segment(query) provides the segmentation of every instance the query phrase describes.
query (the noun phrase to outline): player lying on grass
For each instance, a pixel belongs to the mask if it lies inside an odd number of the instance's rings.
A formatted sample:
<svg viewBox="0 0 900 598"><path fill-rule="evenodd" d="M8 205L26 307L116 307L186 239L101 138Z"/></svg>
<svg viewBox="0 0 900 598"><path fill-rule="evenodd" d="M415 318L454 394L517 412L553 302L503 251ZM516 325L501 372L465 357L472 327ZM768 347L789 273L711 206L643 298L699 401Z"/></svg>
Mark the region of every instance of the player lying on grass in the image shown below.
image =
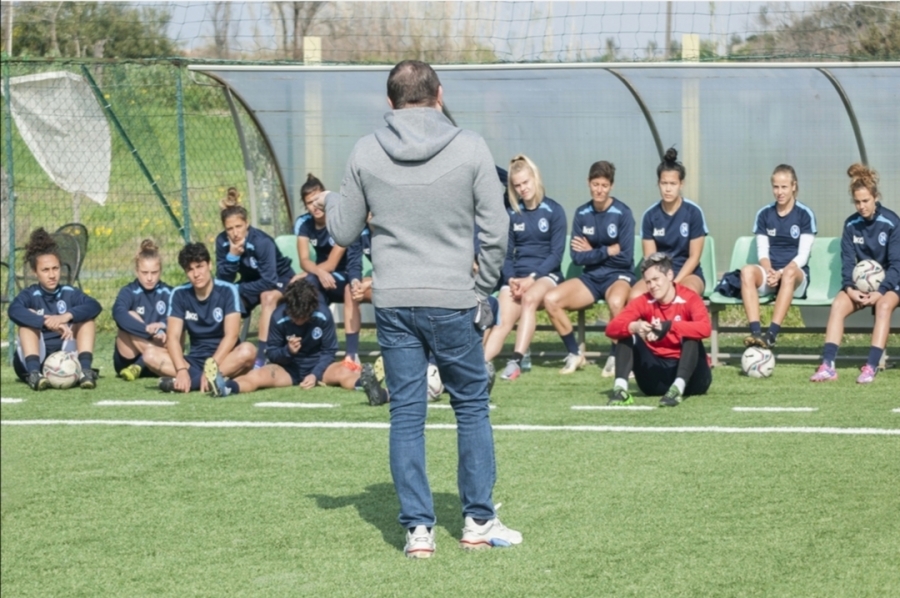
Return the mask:
<svg viewBox="0 0 900 598"><path fill-rule="evenodd" d="M270 341L267 348L268 365L227 381L222 374L207 372L209 389L213 396L226 396L268 388L298 386L305 390L313 388L319 383L329 386L339 386L348 390L363 388L371 405L380 405L387 402L386 392L376 378L371 364L365 364L360 372L349 369L334 361L338 346L334 323L329 312L320 308L318 289L307 280L301 279L289 284L279 305L273 314L270 325Z"/></svg>
<svg viewBox="0 0 900 598"><path fill-rule="evenodd" d="M568 353L561 374L570 374L584 367L586 359L576 341L574 331L567 310L578 310L590 307L600 300L605 300L613 317L625 306L635 279L633 271L634 221L631 209L621 201L611 195L615 178L615 165L606 161L598 161L590 167L588 180L592 200L576 208L571 232L570 253L574 264L584 267L583 274L562 283L548 292L544 298L544 305L550 319L563 341Z"/></svg>
<svg viewBox="0 0 900 598"><path fill-rule="evenodd" d="M136 279L120 289L112 309L112 315L118 329L113 357L114 366L118 375L129 382L143 376L159 374L160 361L166 358L166 323L171 287L160 280L161 260L158 247L152 239L144 239L134 260ZM148 365L145 356L149 353L151 359Z"/></svg>
<svg viewBox="0 0 900 598"><path fill-rule="evenodd" d="M817 229L815 216L810 208L796 199L799 189L794 167L783 164L776 167L771 177L774 202L765 206L758 211L754 225L754 232L757 242L758 264L747 264L741 270L741 292L743 304L749 323L750 334L744 341L745 345L770 349L774 347L782 323L787 314L793 299L805 297L809 282L809 269L808 262ZM766 335L762 334L760 322L760 296L772 295L776 296L771 322Z"/></svg>
<svg viewBox="0 0 900 598"><path fill-rule="evenodd" d="M228 189L226 198L220 203L222 224L224 229L216 238L216 277L220 280L236 283L241 299L244 317L248 317L257 305L262 306L259 321L258 343L255 367L260 367L265 364L265 351L268 335L268 326L271 316L286 286L295 275L290 260L281 253L270 235L249 225L248 212L240 203L240 195L234 187Z"/></svg>
<svg viewBox="0 0 900 598"><path fill-rule="evenodd" d="M498 298L504 317L499 326L487 338L485 345L485 360L490 363L501 351L506 337L518 322L512 359L509 360L501 376L504 380L515 380L522 373L522 361L528 350L536 329L537 310L543 307L543 297L563 280L561 264L566 247L566 217L562 206L545 195L539 168L526 155L517 155L510 162L508 190L511 203L507 209L510 219L507 252L502 271Z"/></svg>
<svg viewBox="0 0 900 598"><path fill-rule="evenodd" d="M891 315L900 303L900 217L879 202L878 173L861 164L854 164L847 170L851 180L850 188L856 213L847 218L844 224L841 245L842 267L842 288L832 304L828 321L821 365L810 380L816 382L837 380L838 375L834 367L839 345L843 337L845 318L864 307L874 307L875 319L869 356L857 379L858 383L864 384L873 382L888 339ZM861 260L873 260L880 264L886 273L884 279L875 291L864 293L855 288L852 277L854 267Z"/></svg>
<svg viewBox="0 0 900 598"><path fill-rule="evenodd" d="M25 260L34 272L38 282L21 291L11 303L8 312L10 319L18 326L17 349L13 362L14 369L18 377L36 391L48 388L50 383L42 374L43 361L51 354L75 345L82 374L79 384L82 389L96 388L97 374L92 368L93 351L96 331L95 320L102 310L101 304L80 290L67 285L61 285L61 263L58 246L49 233L41 227L32 232L28 243L25 248Z"/></svg>
<svg viewBox="0 0 900 598"><path fill-rule="evenodd" d="M648 291L631 301L607 326L606 335L616 340L615 382L609 405L626 405L634 403L628 388L628 375L632 370L640 390L647 395L662 395L659 406L676 406L687 396L705 394L711 383L712 377L702 340L711 335L711 325L708 313L701 297L687 287L674 283L675 276L671 259L665 253L659 252L645 258L641 267L642 277Z"/></svg>
<svg viewBox="0 0 900 598"><path fill-rule="evenodd" d="M159 381L159 388L166 392L188 392L192 390L209 391L208 379L213 378L220 372L226 376L236 376L252 369L257 349L249 342L239 343L241 312L239 293L235 284L213 279L208 249L201 243L191 243L183 247L178 256L179 264L184 270L190 282L173 289L169 303L166 344L168 356L159 367L164 376ZM186 356L183 351L182 334L186 330L190 344L190 353Z"/></svg>

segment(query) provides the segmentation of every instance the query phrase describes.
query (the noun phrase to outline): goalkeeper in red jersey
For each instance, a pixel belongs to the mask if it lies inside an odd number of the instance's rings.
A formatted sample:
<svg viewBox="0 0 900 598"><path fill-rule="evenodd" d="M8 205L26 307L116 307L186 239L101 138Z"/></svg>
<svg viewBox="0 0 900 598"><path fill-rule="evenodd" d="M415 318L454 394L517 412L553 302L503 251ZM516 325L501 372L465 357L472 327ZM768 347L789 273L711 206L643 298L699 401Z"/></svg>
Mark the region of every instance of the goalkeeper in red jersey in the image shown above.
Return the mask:
<svg viewBox="0 0 900 598"><path fill-rule="evenodd" d="M639 387L645 395L663 394L659 406L677 406L687 396L707 393L712 377L702 340L710 336L711 325L708 313L701 297L686 287L675 283L671 258L665 253L657 252L644 259L641 266L642 276L648 291L632 300L607 326L606 335L617 342L615 354L616 373L610 405L626 405L634 403L628 388L628 373L632 371Z"/></svg>

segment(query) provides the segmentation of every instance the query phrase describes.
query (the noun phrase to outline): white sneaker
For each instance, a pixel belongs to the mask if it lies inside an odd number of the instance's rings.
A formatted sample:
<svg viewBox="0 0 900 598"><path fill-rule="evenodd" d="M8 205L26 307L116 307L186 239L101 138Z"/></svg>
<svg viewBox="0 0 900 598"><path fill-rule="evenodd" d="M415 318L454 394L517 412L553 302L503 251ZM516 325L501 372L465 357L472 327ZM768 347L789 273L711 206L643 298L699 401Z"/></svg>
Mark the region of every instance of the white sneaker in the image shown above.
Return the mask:
<svg viewBox="0 0 900 598"><path fill-rule="evenodd" d="M610 355L606 361L601 373L601 377L606 378L615 377L615 355Z"/></svg>
<svg viewBox="0 0 900 598"><path fill-rule="evenodd" d="M434 554L436 546L434 536L434 530L429 531L427 527L423 525L419 525L411 531L407 531L406 540L406 544L404 548L404 553L406 557L420 559L429 558Z"/></svg>
<svg viewBox="0 0 900 598"><path fill-rule="evenodd" d="M560 370L559 374L571 374L578 370L583 368L586 364L586 359L583 354L573 354L569 353L565 359L565 366Z"/></svg>
<svg viewBox="0 0 900 598"><path fill-rule="evenodd" d="M523 540L522 534L503 525L498 518L491 519L482 526L477 525L472 517L466 517L460 544L461 548L468 550L488 549L494 547L506 547L521 544Z"/></svg>

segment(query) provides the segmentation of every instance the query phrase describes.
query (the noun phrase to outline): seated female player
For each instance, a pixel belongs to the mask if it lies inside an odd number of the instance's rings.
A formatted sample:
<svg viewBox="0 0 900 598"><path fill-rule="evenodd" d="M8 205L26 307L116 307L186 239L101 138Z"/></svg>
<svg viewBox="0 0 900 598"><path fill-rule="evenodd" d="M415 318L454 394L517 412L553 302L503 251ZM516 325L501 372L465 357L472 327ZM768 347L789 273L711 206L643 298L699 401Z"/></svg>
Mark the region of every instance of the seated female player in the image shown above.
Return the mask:
<svg viewBox="0 0 900 598"><path fill-rule="evenodd" d="M323 311L330 303L343 303L345 311L344 318L346 341L347 345L343 365L349 369L358 372L362 369L358 358L359 334L361 321L359 302L355 302L352 297L347 249L336 244L327 229L325 212L322 201L315 201L325 189L323 183L311 173L301 188L301 197L309 213L300 216L295 223L294 232L297 237L299 259L303 270L308 273L306 279L318 289ZM315 250L315 263L310 257L310 246Z"/></svg>
<svg viewBox="0 0 900 598"><path fill-rule="evenodd" d="M705 394L711 384L712 377L702 340L711 335L711 322L702 298L690 289L674 282L674 267L668 254L659 252L646 257L642 263L641 269L647 292L631 301L607 326L606 335L617 340L614 389L609 405L627 405L634 402L628 390L629 372L633 372L636 381L642 392L648 395L663 394L659 403L661 407L679 405L686 396Z"/></svg>
<svg viewBox="0 0 900 598"><path fill-rule="evenodd" d="M789 165L782 164L776 167L770 179L775 200L758 211L754 225L754 232L757 242L758 264L748 264L741 269L741 293L744 309L749 322L750 334L744 341L745 345L770 349L774 347L783 321L786 316L793 299L805 297L809 282L809 269L808 262L817 229L815 216L810 208L796 199L799 189L795 170ZM760 319L760 296L776 294L771 323L766 334L762 334Z"/></svg>
<svg viewBox="0 0 900 598"><path fill-rule="evenodd" d="M70 351L73 344L82 370L79 386L84 389L96 388L97 374L92 368L93 351L96 331L95 320L102 310L99 303L76 288L60 284L61 266L58 246L49 233L40 227L32 232L25 248L25 260L34 272L38 282L21 291L11 303L8 312L10 319L18 326L17 349L13 362L14 369L18 377L36 391L47 389L50 383L42 374L43 363L48 355L64 349Z"/></svg>
<svg viewBox="0 0 900 598"><path fill-rule="evenodd" d="M216 389L209 387L208 380L217 376L220 372L225 376L237 376L252 369L256 352L252 344L239 341L241 314L239 292L236 285L212 278L211 256L203 243L189 243L179 251L178 261L190 282L173 289L168 310L166 346L169 360L160 367L164 376L159 381L159 388L165 392L188 392L193 390L214 393ZM181 337L186 331L190 345L190 352L185 356ZM174 370L174 377L166 375Z"/></svg>
<svg viewBox="0 0 900 598"><path fill-rule="evenodd" d="M257 353L254 366L261 367L265 362L265 349L268 336L268 327L271 316L282 294L283 290L294 276L290 260L281 253L270 235L249 225L247 211L240 203L240 193L232 186L221 204L221 219L224 229L216 238L216 277L226 282L236 282L242 303L243 316L247 318L257 305L261 305Z"/></svg>
<svg viewBox="0 0 900 598"><path fill-rule="evenodd" d="M136 279L120 289L112 309L112 315L118 329L113 356L114 367L118 375L128 382L148 374L160 375L159 366L166 355L166 323L171 287L160 280L162 264L158 246L152 239L144 239L134 260ZM167 370L170 375L174 375L174 370Z"/></svg>
<svg viewBox="0 0 900 598"><path fill-rule="evenodd" d="M586 359L576 341L572 324L566 311L584 309L602 299L606 301L613 317L625 306L635 278L633 272L634 221L631 209L611 194L615 176L615 165L606 161L598 161L590 167L588 181L592 199L576 209L571 234L570 250L573 262L584 268L582 276L565 281L544 296L544 306L551 321L569 352L560 374L570 374L584 367Z"/></svg>
<svg viewBox="0 0 900 598"><path fill-rule="evenodd" d="M874 307L875 319L869 355L857 379L857 383L866 384L873 382L887 343L892 313L900 303L900 218L897 213L885 207L879 202L878 177L877 172L861 164L854 164L847 171L851 179L850 190L856 212L845 220L841 244L842 268L842 288L832 304L827 327L821 365L810 380L814 382L833 381L839 378L834 365L844 330L844 320L851 314L866 307ZM858 290L853 283L852 274L855 265L861 260L873 260L879 263L885 271L885 278L875 291L865 293Z"/></svg>
<svg viewBox="0 0 900 598"><path fill-rule="evenodd" d="M561 264L566 244L566 219L564 209L558 203L546 196L538 167L526 155L517 155L510 161L509 180L509 238L506 257L501 274L501 287L497 297L504 316L500 323L487 338L485 349L485 360L490 362L501 352L506 337L518 322L513 354L500 378L513 381L521 375L523 358L535 333L537 310L543 307L544 296L562 282Z"/></svg>
<svg viewBox="0 0 900 598"><path fill-rule="evenodd" d="M380 405L387 401L386 393L376 378L371 364L365 364L360 372L351 370L334 361L337 350L337 342L334 323L329 312L320 309L318 289L305 279L300 279L289 284L279 305L273 315L270 330L271 335L267 350L268 365L227 381L221 374L208 379L209 386L221 397L268 388L297 386L305 390L312 389L319 383L328 386L339 386L348 390L363 388L371 405Z"/></svg>

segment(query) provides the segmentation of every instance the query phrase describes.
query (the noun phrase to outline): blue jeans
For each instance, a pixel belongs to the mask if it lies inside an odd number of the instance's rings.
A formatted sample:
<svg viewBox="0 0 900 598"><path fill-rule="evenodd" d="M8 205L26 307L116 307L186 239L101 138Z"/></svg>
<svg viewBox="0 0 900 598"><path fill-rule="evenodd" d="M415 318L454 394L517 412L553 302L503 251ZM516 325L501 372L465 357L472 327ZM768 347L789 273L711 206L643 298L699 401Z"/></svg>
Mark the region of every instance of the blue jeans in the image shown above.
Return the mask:
<svg viewBox="0 0 900 598"><path fill-rule="evenodd" d="M424 435L428 401L426 373L428 364L426 350L433 355L456 416L458 449L458 485L463 515L479 519L490 519L495 517L492 496L496 475L493 439L489 415L488 381L480 335L473 324L474 308L460 310L436 308L375 308L378 341L381 347L390 397L390 463L393 480L400 502L399 522L405 529L421 525L432 527L436 522L432 496L426 472L425 439Z"/></svg>

